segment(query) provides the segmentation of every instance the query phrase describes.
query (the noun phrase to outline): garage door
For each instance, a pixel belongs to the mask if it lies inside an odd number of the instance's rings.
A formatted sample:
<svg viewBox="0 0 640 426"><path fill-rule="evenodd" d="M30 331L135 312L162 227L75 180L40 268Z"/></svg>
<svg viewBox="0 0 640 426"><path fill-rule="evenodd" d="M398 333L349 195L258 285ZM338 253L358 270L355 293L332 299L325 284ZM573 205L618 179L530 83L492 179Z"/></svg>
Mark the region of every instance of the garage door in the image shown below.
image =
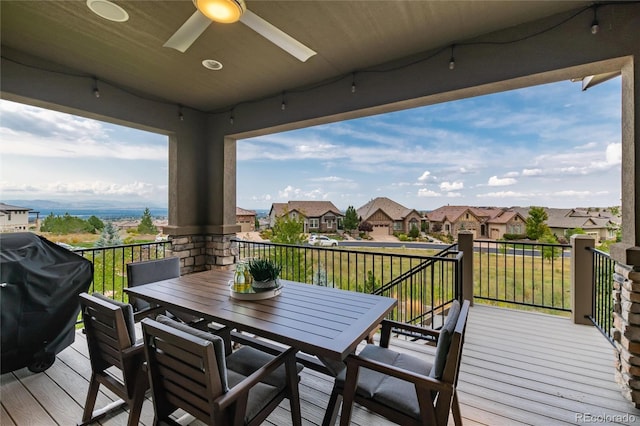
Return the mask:
<svg viewBox="0 0 640 426"><path fill-rule="evenodd" d="M374 235L389 235L389 226L387 225L374 225L371 234Z"/></svg>

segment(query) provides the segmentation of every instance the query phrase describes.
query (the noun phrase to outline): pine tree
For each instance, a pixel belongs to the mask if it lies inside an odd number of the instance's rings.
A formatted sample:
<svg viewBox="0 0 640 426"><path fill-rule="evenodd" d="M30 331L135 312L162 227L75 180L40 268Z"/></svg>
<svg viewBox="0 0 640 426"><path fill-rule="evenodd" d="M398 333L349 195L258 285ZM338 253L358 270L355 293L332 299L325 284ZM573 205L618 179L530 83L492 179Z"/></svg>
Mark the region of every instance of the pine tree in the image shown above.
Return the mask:
<svg viewBox="0 0 640 426"><path fill-rule="evenodd" d="M527 237L532 240L537 240L549 232L549 228L545 222L548 220L548 215L543 207L531 207L529 211L529 215L526 221L526 229Z"/></svg>
<svg viewBox="0 0 640 426"><path fill-rule="evenodd" d="M149 208L145 208L140 223L137 228L138 233L143 234L155 234L158 232L156 227L153 224L152 219Z"/></svg>
<svg viewBox="0 0 640 426"><path fill-rule="evenodd" d="M122 241L119 235L118 231L112 222L107 222L104 227L101 234L100 238L96 242L94 247L105 247L121 245Z"/></svg>
<svg viewBox="0 0 640 426"><path fill-rule="evenodd" d="M358 228L359 221L357 213L354 207L350 205L345 212L345 216L343 220L343 227L345 231L350 232Z"/></svg>

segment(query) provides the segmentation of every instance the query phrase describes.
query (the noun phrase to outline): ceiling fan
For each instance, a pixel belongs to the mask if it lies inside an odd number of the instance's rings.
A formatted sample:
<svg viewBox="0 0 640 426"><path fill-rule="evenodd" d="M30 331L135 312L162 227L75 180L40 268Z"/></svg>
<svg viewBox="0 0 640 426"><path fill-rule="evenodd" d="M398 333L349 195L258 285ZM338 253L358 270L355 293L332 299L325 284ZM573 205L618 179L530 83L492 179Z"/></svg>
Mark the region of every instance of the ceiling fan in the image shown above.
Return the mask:
<svg viewBox="0 0 640 426"><path fill-rule="evenodd" d="M172 48L184 53L209 26L213 21L221 23L234 23L238 20L299 60L304 62L317 53L247 9L244 0L192 0L197 10L169 39L163 46Z"/></svg>

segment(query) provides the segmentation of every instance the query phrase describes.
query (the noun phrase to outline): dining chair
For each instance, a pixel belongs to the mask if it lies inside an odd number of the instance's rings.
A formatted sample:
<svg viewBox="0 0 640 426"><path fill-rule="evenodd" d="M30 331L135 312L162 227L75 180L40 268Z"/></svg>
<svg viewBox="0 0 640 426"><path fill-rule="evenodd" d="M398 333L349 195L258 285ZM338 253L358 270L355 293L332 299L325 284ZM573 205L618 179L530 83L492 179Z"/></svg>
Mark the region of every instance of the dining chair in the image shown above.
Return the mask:
<svg viewBox="0 0 640 426"><path fill-rule="evenodd" d="M89 294L82 292L79 296L91 366L91 375L81 425L93 423L110 412L127 405L129 409L128 425L133 426L138 424L145 393L148 388L147 374L143 371L144 357L144 348L141 341L136 343L133 312L132 306L111 299L99 293ZM102 384L120 398L122 398L98 410L94 410L99 389ZM112 367L119 370L121 374L116 374Z"/></svg>
<svg viewBox="0 0 640 426"><path fill-rule="evenodd" d="M167 258L155 259L129 263L126 265L127 271L128 287L134 287L158 281L180 277L180 259L177 257L165 257ZM207 323L204 319L186 313L160 310L164 314L202 330L207 330ZM155 312L149 303L140 299L131 298L130 300L134 307L136 314L146 312L150 313Z"/></svg>
<svg viewBox="0 0 640 426"><path fill-rule="evenodd" d="M155 415L154 424L177 424L170 416L176 409L181 409L208 425L257 425L263 422L285 397L290 400L291 420L293 425L301 425L301 417L298 385L299 373L303 367L295 362L296 349L290 348L276 357L246 345L229 355L225 355L224 341L221 337L195 329L160 314L155 320L147 318L142 321L144 344Z"/></svg>
<svg viewBox="0 0 640 426"><path fill-rule="evenodd" d="M461 307L456 299L452 304L442 327L438 330L383 319L379 345L368 344L356 355L349 355L346 360L347 368L337 376L323 423L325 426L335 423L340 402L342 398L342 410L340 416L340 426L349 425L352 407L354 402L398 424L405 425L447 425L451 410L455 425L461 425L462 421L456 389L470 301L464 301ZM388 349L392 330L402 330L414 336L423 336L435 338L437 343L433 361Z"/></svg>

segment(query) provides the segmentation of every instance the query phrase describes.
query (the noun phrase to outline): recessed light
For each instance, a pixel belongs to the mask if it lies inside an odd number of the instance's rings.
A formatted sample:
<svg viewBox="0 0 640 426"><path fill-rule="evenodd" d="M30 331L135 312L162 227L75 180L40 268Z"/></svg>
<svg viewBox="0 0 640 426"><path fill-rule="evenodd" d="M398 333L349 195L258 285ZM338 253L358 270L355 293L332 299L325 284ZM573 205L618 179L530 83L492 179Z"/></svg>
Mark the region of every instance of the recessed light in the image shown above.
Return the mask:
<svg viewBox="0 0 640 426"><path fill-rule="evenodd" d="M87 0L86 2L87 6L92 12L101 17L108 20L116 22L125 22L129 19L129 15L123 8L116 4L110 1L106 0Z"/></svg>
<svg viewBox="0 0 640 426"><path fill-rule="evenodd" d="M212 70L221 70L223 67L222 63L216 60L210 59L206 59L202 61L202 65L206 68Z"/></svg>

